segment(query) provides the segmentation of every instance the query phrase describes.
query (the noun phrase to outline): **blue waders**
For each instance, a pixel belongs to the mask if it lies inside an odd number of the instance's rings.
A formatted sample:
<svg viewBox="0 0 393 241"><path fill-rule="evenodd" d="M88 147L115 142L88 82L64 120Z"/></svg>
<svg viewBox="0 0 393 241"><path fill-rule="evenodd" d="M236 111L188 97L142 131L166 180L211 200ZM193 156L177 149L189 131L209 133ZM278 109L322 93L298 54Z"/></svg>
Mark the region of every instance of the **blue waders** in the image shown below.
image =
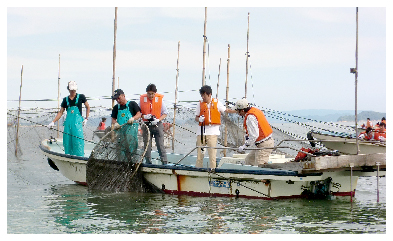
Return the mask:
<svg viewBox="0 0 393 241"><path fill-rule="evenodd" d="M121 137L123 143L128 143L128 147L126 146L123 148L126 150L122 150L121 155L127 155L135 153L137 149L138 145L138 136L137 138L139 124L138 123L134 123L131 125L125 125L120 129L115 132ZM122 125L126 123L132 116L131 112L129 110L129 101L128 100L126 104L126 108L120 111L120 104L118 104L118 110L117 121L119 125ZM126 156L124 160L128 159ZM129 148L129 150L126 149Z"/></svg>
<svg viewBox="0 0 393 241"><path fill-rule="evenodd" d="M67 105L68 106L67 111L67 116L64 124L63 145L65 150L65 154L80 156L84 156L84 143L83 128L82 121L83 123L83 118L77 106L70 106L69 104L68 97L66 97ZM76 96L76 104L78 103L79 95L78 93Z"/></svg>

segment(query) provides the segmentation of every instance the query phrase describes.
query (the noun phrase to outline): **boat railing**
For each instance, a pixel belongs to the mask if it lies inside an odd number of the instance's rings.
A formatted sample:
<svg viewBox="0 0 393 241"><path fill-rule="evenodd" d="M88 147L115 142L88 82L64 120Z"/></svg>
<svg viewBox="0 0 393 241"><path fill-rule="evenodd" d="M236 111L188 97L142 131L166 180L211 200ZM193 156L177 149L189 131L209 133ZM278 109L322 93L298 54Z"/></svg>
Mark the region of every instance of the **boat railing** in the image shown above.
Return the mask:
<svg viewBox="0 0 393 241"><path fill-rule="evenodd" d="M303 151L290 146L277 146L279 145L272 147L250 148L244 148L244 150L258 150L269 149L273 149L273 151L283 148L290 149L304 153L313 157L315 157L315 155ZM234 150L238 150L238 148L236 147L217 147L199 146L195 146L190 152L185 155L176 163L174 164L176 165L178 164L188 156L194 151L198 148L201 148L206 149L204 148L211 149L221 149ZM280 143L281 145L281 142Z"/></svg>
<svg viewBox="0 0 393 241"><path fill-rule="evenodd" d="M321 142L321 140L300 140L286 139L282 139L276 146L272 147L259 147L261 148L255 147L248 147L243 149L246 150L254 150L273 149L273 152L274 151L278 149L290 149L299 152L303 153L311 157L315 157L317 156L311 153L307 152L306 152L300 149L295 148L291 146L280 146L285 142ZM188 153L178 161L175 165L177 165L194 151L198 148L222 149L233 150L238 150L238 147L216 147L200 146L196 146ZM351 143L351 141L344 140L323 140L323 142L338 142ZM368 141L364 143L367 143L384 144L386 143L382 143L379 141Z"/></svg>

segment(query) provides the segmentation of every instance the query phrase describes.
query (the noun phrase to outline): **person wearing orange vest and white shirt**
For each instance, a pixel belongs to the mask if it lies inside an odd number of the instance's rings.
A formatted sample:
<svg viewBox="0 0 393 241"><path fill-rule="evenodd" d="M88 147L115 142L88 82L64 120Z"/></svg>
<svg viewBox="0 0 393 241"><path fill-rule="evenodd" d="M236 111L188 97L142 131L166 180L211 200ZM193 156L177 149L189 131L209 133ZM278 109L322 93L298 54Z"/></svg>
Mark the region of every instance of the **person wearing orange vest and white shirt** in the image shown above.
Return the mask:
<svg viewBox="0 0 393 241"><path fill-rule="evenodd" d="M151 146L153 135L156 142L157 149L163 165L167 164L167 157L165 148L164 143L164 127L161 121L166 117L168 113L165 105L163 101L164 95L156 93L157 91L155 84L149 84L146 89L147 93L140 96L140 101L139 105L142 113L143 120L148 127L150 132L150 139L148 148L146 152L145 157L146 163L151 164ZM147 130L144 124L141 129L142 129L143 134L144 147L145 149L148 141Z"/></svg>
<svg viewBox="0 0 393 241"><path fill-rule="evenodd" d="M236 113L236 111L226 108L221 102L214 98L212 98L212 90L210 86L206 85L201 87L199 91L203 101L199 101L196 108L196 114L195 121L200 122L197 131L197 141L196 145L201 146L216 147L217 143L217 136L220 135L221 113L227 112L230 113ZM216 168L216 157L217 149L207 148L209 156L209 164L208 168L212 169ZM201 168L203 167L203 162L204 154L200 147L197 150L197 156L196 167ZM202 131L200 126L202 126Z"/></svg>
<svg viewBox="0 0 393 241"><path fill-rule="evenodd" d="M244 127L246 131L246 137L245 144L239 147L238 152L243 153L246 148L254 145L258 148L270 148L268 149L252 150L246 157L245 161L246 165L261 166L268 163L270 154L273 150L274 144L273 136L272 138L273 131L268 122L265 116L262 111L254 107L250 107L246 99L242 99L237 101L235 107L239 115L244 117Z"/></svg>

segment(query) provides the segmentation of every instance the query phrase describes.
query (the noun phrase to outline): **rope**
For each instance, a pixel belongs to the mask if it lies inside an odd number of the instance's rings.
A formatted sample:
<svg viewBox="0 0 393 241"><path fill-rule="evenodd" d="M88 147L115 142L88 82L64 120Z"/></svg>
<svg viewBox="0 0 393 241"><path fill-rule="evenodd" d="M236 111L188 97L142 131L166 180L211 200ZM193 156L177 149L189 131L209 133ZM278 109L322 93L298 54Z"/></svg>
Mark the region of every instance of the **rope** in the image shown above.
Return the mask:
<svg viewBox="0 0 393 241"><path fill-rule="evenodd" d="M74 136L70 134L64 132L60 130L55 129L57 128L52 128L52 129L60 132L64 134L66 134L73 137L84 140L85 141L95 144L97 144L96 142L92 141L82 138L78 137L79 136ZM32 123L39 126L46 127L48 126L32 121L22 117L18 117L21 119ZM7 114L15 117L15 115L8 113Z"/></svg>
<svg viewBox="0 0 393 241"><path fill-rule="evenodd" d="M253 191L265 196L276 200L276 198L269 196L271 195L265 194L259 191L252 188L248 187L244 185L239 182L237 184ZM231 183L235 181L233 180L232 180L229 178L227 178L216 173L217 172L211 172L214 174L222 178L231 182Z"/></svg>

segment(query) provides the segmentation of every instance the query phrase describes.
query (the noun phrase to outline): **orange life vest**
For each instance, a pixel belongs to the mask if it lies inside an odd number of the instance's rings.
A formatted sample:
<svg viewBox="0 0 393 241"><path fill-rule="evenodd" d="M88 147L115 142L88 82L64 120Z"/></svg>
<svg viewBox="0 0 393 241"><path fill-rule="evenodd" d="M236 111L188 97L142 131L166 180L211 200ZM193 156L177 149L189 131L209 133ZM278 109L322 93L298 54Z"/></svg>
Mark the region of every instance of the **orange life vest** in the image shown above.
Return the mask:
<svg viewBox="0 0 393 241"><path fill-rule="evenodd" d="M366 131L362 132L359 134L359 136L360 138L363 134L364 138L364 140L371 140L372 138L372 133L371 131L368 135Z"/></svg>
<svg viewBox="0 0 393 241"><path fill-rule="evenodd" d="M98 129L101 130L105 130L105 122L100 122L99 127Z"/></svg>
<svg viewBox="0 0 393 241"><path fill-rule="evenodd" d="M140 105L142 116L148 114L154 115L156 118L160 118L161 116L161 111L162 103L164 95L156 93L152 101L147 96L147 94L144 94L140 96ZM144 119L142 120L146 121L148 120Z"/></svg>
<svg viewBox="0 0 393 241"><path fill-rule="evenodd" d="M376 140L380 140L380 136L384 137L386 140L386 131L377 130L379 131L375 131L374 135L374 139Z"/></svg>
<svg viewBox="0 0 393 241"><path fill-rule="evenodd" d="M221 114L218 109L218 100L213 98L212 99L210 104L210 108L208 108L207 103L202 101L200 101L200 116L204 115L205 119L204 120L204 124L207 125L212 125L212 124L216 125L220 125L221 123ZM199 123L200 127L202 124L200 121Z"/></svg>
<svg viewBox="0 0 393 241"><path fill-rule="evenodd" d="M252 108L246 113L244 120L244 126L246 130L247 135L248 133L246 122L246 120L248 115L253 115L257 118L259 131L259 135L256 141L257 142L266 138L273 133L273 131L268 122L265 116L262 111L254 107L250 107Z"/></svg>

